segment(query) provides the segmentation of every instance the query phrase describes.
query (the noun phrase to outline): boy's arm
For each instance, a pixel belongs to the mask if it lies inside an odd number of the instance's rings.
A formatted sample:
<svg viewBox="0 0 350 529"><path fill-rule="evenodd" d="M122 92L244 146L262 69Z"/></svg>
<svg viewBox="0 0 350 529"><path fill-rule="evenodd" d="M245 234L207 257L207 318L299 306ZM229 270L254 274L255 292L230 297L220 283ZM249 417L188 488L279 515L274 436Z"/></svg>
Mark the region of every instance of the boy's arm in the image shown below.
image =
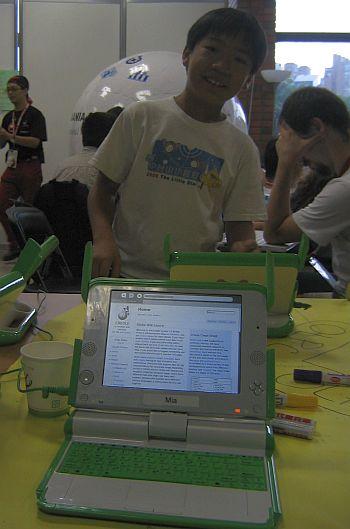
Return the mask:
<svg viewBox="0 0 350 529"><path fill-rule="evenodd" d="M294 220L292 214L290 207L290 192L293 179L293 171L286 165L279 162L275 178L273 189L270 196L267 208L268 218L265 222L264 235L264 239L269 243L276 243L293 242L301 239L302 232Z"/></svg>
<svg viewBox="0 0 350 529"><path fill-rule="evenodd" d="M234 252L251 252L257 250L257 245L252 221L230 221L224 223L225 227L225 231L227 240L228 250Z"/></svg>
<svg viewBox="0 0 350 529"><path fill-rule="evenodd" d="M118 249L112 229L112 224L115 211L115 195L119 186L100 172L88 196L88 208L93 237L93 264L92 273L93 277L119 277L120 273L120 258Z"/></svg>

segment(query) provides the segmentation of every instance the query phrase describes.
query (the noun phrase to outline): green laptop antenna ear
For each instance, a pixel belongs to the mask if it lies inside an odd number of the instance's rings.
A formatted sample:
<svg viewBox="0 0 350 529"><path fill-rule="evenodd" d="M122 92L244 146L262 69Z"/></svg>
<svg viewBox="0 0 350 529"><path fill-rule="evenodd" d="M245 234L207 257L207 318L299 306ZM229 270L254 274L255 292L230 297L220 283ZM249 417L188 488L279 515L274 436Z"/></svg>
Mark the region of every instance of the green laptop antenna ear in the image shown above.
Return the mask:
<svg viewBox="0 0 350 529"><path fill-rule="evenodd" d="M275 300L275 294L274 261L274 255L270 252L266 252L266 259L265 263L266 269L266 279L265 284L266 282L267 296L267 307L268 311L273 305Z"/></svg>
<svg viewBox="0 0 350 529"><path fill-rule="evenodd" d="M34 240L29 238L19 257L12 271L21 273L25 281L29 279L45 260L57 247L59 243L57 236L51 236L41 245Z"/></svg>
<svg viewBox="0 0 350 529"><path fill-rule="evenodd" d="M86 303L87 301L92 271L93 254L93 250L92 241L88 241L85 247L83 265L82 271L81 292L82 299Z"/></svg>
<svg viewBox="0 0 350 529"><path fill-rule="evenodd" d="M300 242L298 254L299 262L299 271L303 269L304 267L305 261L309 251L309 239L303 232Z"/></svg>
<svg viewBox="0 0 350 529"><path fill-rule="evenodd" d="M346 289L345 296L347 300L350 300L350 283L348 283L346 287Z"/></svg>
<svg viewBox="0 0 350 529"><path fill-rule="evenodd" d="M171 238L170 234L166 234L164 238L163 247L163 255L164 259L167 269L170 269L171 253L171 248L170 246L171 242Z"/></svg>
<svg viewBox="0 0 350 529"><path fill-rule="evenodd" d="M59 239L55 236L53 235L49 237L41 244L41 255L43 260L45 260L59 245Z"/></svg>

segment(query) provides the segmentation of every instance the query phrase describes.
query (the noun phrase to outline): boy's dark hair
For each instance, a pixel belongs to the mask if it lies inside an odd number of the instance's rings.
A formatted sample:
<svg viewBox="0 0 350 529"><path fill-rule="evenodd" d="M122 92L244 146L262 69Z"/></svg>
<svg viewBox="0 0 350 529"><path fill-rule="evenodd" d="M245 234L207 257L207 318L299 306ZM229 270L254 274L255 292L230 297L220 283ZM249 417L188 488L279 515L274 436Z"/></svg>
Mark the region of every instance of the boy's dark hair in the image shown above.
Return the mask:
<svg viewBox="0 0 350 529"><path fill-rule="evenodd" d="M347 141L349 137L350 119L349 112L344 102L336 95L332 92L324 88L316 87L305 87L296 91L289 96L283 105L279 120L283 121L301 136L308 136L312 131L312 118L318 118L327 125L332 127Z"/></svg>
<svg viewBox="0 0 350 529"><path fill-rule="evenodd" d="M210 35L219 36L234 37L238 35L242 35L246 46L251 55L252 65L252 74L256 73L262 64L265 58L267 50L267 44L264 31L259 23L254 16L246 12L232 8L220 8L206 13L195 22L190 29L187 36L186 48L192 51L198 42Z"/></svg>
<svg viewBox="0 0 350 529"><path fill-rule="evenodd" d="M81 127L82 139L83 146L88 146L99 147L109 132L115 120L113 116L104 112L95 112L89 114L84 120Z"/></svg>

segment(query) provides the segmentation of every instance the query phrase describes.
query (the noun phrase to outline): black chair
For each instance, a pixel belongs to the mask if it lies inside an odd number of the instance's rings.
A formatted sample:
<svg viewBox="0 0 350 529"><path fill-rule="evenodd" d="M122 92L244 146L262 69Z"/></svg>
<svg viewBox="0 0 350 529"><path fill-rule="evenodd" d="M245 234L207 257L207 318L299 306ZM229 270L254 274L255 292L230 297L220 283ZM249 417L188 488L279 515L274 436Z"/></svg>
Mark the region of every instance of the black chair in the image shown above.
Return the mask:
<svg viewBox="0 0 350 529"><path fill-rule="evenodd" d="M75 293L80 292L80 279L74 278L69 266L59 246L58 246L54 252L48 257L42 266L33 277L33 283L27 287L27 291L35 291L40 288L48 292L58 292ZM15 204L6 211L8 217L20 248L24 247L30 237L41 245L49 236L54 235L54 231L44 213L38 208L31 206Z"/></svg>

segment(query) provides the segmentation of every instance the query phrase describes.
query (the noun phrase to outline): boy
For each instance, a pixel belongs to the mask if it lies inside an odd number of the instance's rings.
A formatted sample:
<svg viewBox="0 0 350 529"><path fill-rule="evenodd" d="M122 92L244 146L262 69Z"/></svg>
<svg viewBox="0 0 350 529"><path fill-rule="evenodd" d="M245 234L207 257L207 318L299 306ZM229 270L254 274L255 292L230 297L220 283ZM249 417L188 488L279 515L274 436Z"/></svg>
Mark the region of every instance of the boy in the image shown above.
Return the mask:
<svg viewBox="0 0 350 529"><path fill-rule="evenodd" d="M174 98L136 103L124 111L91 162L101 172L89 196L89 210L94 239L93 276L117 276L141 278L164 278L168 276L162 252L164 235L170 232L173 249L185 251L214 251L225 230L229 247L232 251L250 251L256 248L252 220L264 219L265 214L260 179L260 165L256 148L250 139L231 125L221 112L223 104L238 93L241 88L249 85L252 76L262 64L266 53L265 34L254 17L229 7L205 13L190 29L183 55L183 63L187 71L187 82L184 91ZM113 197L117 189L119 197L114 224L115 239L111 228L114 214Z"/></svg>
<svg viewBox="0 0 350 529"><path fill-rule="evenodd" d="M296 91L287 99L283 106L280 119L281 124L280 135L276 145L279 159L275 179L268 206L268 220L265 226L265 239L272 244L299 240L303 232L320 246L331 244L333 270L337 277L337 293L343 296L350 281L350 217L349 213L350 193L350 118L349 113L343 101L330 91L317 87L307 87ZM309 205L292 214L290 208L290 195L291 177L295 164L303 158L307 159L310 164L326 166L336 177L330 180Z"/></svg>

